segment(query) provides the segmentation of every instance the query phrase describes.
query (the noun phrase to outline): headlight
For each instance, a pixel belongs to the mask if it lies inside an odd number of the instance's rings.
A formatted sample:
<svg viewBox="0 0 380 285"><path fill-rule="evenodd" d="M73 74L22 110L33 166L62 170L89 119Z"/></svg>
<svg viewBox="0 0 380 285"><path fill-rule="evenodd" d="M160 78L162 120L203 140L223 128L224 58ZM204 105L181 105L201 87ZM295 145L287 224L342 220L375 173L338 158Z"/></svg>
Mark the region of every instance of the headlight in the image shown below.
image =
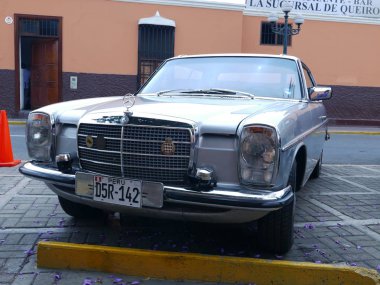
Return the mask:
<svg viewBox="0 0 380 285"><path fill-rule="evenodd" d="M240 152L239 156L240 166L240 176L242 184L251 184L267 186L272 185L276 170L276 166L278 159L278 141L275 129L265 126L253 126L244 126L240 139Z"/></svg>
<svg viewBox="0 0 380 285"><path fill-rule="evenodd" d="M27 145L28 151L29 156L34 159L42 161L50 161L51 159L52 135L52 124L50 116L46 114L42 113L30 113L28 117L26 132Z"/></svg>

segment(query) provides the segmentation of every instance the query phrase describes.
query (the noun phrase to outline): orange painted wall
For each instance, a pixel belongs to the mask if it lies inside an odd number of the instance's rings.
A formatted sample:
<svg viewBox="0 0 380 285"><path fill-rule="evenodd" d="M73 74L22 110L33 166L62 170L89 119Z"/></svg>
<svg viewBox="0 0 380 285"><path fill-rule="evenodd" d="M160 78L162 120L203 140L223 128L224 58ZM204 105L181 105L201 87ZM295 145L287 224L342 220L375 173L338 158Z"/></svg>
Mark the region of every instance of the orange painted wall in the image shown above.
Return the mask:
<svg viewBox="0 0 380 285"><path fill-rule="evenodd" d="M141 18L152 17L158 9L162 16L176 21L176 29L175 54L185 54L223 52L241 52L242 24L242 13L238 11L232 11L144 4L120 2L115 2L108 0L12 0L0 0L0 35L1 39L0 50L0 69L14 69L14 25L6 25L3 19L7 16L14 16L14 14L27 14L57 16L63 16L63 72L82 72L108 74L124 74L135 75L137 71L138 20Z"/></svg>
<svg viewBox="0 0 380 285"><path fill-rule="evenodd" d="M323 84L351 86L365 86L380 87L380 25L357 24L319 21L306 20L299 35L292 38L292 46L288 48L288 54L298 56L307 64L314 74L318 83ZM260 28L261 22L267 18L251 16L244 16L243 40L242 51L249 53L274 53L278 54L282 53L282 46L274 46L260 45Z"/></svg>

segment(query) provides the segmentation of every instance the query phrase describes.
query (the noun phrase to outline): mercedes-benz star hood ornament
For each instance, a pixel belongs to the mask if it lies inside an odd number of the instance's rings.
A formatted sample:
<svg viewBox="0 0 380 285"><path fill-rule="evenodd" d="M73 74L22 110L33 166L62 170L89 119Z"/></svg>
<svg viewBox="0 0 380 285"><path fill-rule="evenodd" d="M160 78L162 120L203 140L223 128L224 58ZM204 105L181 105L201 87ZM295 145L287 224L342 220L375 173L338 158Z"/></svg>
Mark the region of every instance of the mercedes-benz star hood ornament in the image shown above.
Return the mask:
<svg viewBox="0 0 380 285"><path fill-rule="evenodd" d="M134 105L135 103L135 97L133 94L129 93L128 93L124 95L123 100L123 104L126 109L124 112L124 116L123 121L125 124L129 122L129 118L133 115L133 112L130 111L130 107L131 109Z"/></svg>

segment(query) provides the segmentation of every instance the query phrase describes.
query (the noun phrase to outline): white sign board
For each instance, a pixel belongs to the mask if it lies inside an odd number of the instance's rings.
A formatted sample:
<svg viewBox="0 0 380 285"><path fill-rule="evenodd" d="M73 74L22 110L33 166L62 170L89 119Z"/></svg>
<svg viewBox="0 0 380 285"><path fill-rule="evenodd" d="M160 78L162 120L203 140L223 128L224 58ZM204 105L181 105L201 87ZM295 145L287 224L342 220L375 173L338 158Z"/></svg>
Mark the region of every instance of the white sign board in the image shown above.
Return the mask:
<svg viewBox="0 0 380 285"><path fill-rule="evenodd" d="M373 20L380 20L380 0L297 0L291 1L287 1L293 5L292 13L295 14L324 16L365 18ZM246 7L255 11L276 12L281 11L281 7L283 0L246 0Z"/></svg>

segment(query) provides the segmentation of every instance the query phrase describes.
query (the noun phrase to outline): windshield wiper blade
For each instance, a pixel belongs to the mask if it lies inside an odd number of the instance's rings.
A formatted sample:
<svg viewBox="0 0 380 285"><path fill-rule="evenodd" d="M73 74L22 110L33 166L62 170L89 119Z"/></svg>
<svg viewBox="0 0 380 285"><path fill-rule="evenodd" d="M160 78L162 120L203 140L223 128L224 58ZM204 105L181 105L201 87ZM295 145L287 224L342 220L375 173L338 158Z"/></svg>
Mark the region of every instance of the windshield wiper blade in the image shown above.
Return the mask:
<svg viewBox="0 0 380 285"><path fill-rule="evenodd" d="M210 89L203 89L195 90L183 91L180 93L193 94L206 94L225 95L238 95L236 94L242 95L249 98L254 99L254 95L250 93L242 91L226 89L212 88ZM241 98L241 96L230 96L236 98Z"/></svg>
<svg viewBox="0 0 380 285"><path fill-rule="evenodd" d="M237 98L241 98L243 97L238 95L242 95L251 99L254 99L254 95L247 92L225 89L213 88L209 88L211 89L179 89L165 90L158 92L157 91L157 96L161 96L170 93L188 94L191 95L204 96L217 95L223 97Z"/></svg>
<svg viewBox="0 0 380 285"><path fill-rule="evenodd" d="M168 89L170 90L165 90L157 92L156 95L159 96L169 93L183 93L191 90L193 89Z"/></svg>

